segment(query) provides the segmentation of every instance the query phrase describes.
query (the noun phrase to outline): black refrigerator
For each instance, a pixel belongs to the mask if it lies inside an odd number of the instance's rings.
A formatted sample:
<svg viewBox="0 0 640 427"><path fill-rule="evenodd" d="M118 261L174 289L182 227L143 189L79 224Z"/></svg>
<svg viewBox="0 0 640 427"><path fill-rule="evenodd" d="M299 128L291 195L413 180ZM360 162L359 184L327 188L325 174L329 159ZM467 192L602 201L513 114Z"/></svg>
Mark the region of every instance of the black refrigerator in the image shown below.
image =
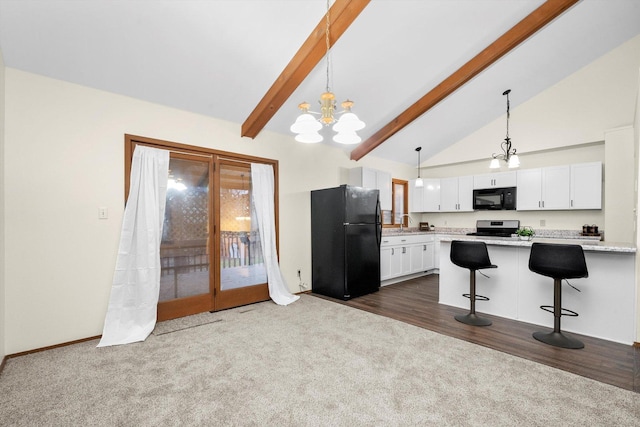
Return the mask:
<svg viewBox="0 0 640 427"><path fill-rule="evenodd" d="M377 291L380 286L380 249L382 226L378 190L344 185L340 187L311 191L312 266L312 292L345 300Z"/></svg>

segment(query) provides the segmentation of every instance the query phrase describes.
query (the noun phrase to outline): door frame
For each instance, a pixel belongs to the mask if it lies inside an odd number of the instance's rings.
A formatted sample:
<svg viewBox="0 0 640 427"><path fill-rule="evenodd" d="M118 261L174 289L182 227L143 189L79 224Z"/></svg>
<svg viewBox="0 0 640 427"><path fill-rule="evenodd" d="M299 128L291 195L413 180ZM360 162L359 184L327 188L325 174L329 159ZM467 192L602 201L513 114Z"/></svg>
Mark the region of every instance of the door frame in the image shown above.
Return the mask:
<svg viewBox="0 0 640 427"><path fill-rule="evenodd" d="M158 321L166 320L192 314L194 309L198 312L215 311L269 299L268 286L264 285L258 285L232 290L220 291L220 268L219 264L220 256L220 226L219 211L220 207L215 205L212 198L210 202L211 215L210 223L212 227L211 238L213 243L210 258L210 289L213 283L209 298L205 301L196 297L189 297L175 300L173 308L166 310L159 308L158 313ZM277 160L229 152L140 136L125 133L124 158L124 200L125 206L129 194L131 165L134 149L138 145L167 150L173 153L195 156L205 156L210 158L213 163L213 172L209 178L211 193L218 197L220 190L220 186L218 174L221 162L252 163L259 163L272 165L274 172L274 199L276 236L276 253L279 254L279 172ZM221 303L216 304L216 298L222 291L226 294ZM241 295L243 290L250 293L250 302L246 302L246 296Z"/></svg>

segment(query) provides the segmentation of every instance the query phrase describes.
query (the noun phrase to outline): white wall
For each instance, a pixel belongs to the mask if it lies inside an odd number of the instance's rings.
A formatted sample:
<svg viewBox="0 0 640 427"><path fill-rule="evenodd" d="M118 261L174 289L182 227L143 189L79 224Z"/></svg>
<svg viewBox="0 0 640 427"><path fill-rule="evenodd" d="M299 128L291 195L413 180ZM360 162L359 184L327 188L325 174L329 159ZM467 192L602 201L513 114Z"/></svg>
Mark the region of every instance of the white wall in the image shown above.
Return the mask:
<svg viewBox="0 0 640 427"><path fill-rule="evenodd" d="M283 273L291 291L299 291L296 270L301 269L304 283L310 284L310 190L338 185L345 182L347 167L368 166L391 171L394 177L407 178L415 171L412 167L373 158L356 163L349 160L346 152L323 145L298 144L289 136L263 132L254 140L240 137L240 125L210 118L23 72L8 67L6 71L6 158L6 353L14 353L101 334L110 289L124 204L124 133L132 134L280 160L280 256ZM109 220L98 220L99 206L109 207Z"/></svg>
<svg viewBox="0 0 640 427"><path fill-rule="evenodd" d="M4 163L5 156L4 152L5 130L5 67L1 50L0 53L0 361L7 354L5 351L5 312L6 303L5 294L5 229L4 182Z"/></svg>
<svg viewBox="0 0 640 427"><path fill-rule="evenodd" d="M630 40L538 95L522 103L518 103L518 87L512 87L511 98L510 136L521 157L522 167L528 167L527 153L595 142L604 141L604 131L633 124L635 100L638 84L637 70L640 65L640 35ZM493 152L498 152L506 131L506 114L422 163L423 167L450 164L453 158L459 161L470 161L489 158Z"/></svg>

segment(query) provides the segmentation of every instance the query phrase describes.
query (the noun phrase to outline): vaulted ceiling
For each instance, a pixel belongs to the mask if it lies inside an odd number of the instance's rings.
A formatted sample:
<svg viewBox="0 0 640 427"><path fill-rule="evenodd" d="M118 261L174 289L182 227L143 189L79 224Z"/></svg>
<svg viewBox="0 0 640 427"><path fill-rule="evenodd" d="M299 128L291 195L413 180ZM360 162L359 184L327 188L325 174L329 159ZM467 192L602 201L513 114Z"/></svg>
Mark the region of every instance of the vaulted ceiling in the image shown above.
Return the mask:
<svg viewBox="0 0 640 427"><path fill-rule="evenodd" d="M348 98L356 102L353 110L368 125L360 133L364 142L359 146L339 146L355 159L367 154L415 165L415 146L422 146L423 161L505 113L504 89L510 89L513 108L640 33L640 0L582 0L571 6L566 0L355 0L350 3L339 0L334 8L359 9L345 14L341 23L338 12L332 33L330 85L339 102ZM315 110L317 99L326 86L327 68L324 59L324 28L327 0L171 0L143 1L117 0L0 0L0 46L6 66L238 123L238 133L247 135L254 110L271 111L252 129L259 144L261 128L293 137L289 129L299 112L296 105L307 100ZM528 21L533 35L522 42L502 45L505 55L489 61L490 48ZM551 10L548 23L536 21L545 10ZM327 128L324 144L334 145ZM281 90L268 98L271 87ZM496 145L504 135L496 135Z"/></svg>

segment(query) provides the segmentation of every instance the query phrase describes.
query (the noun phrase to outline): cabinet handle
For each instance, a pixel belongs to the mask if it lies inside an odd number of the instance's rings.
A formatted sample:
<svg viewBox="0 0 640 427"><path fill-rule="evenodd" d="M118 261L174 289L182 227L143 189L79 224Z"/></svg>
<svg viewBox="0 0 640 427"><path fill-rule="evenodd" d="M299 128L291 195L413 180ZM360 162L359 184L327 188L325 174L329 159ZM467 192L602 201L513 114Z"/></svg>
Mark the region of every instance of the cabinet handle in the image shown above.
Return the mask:
<svg viewBox="0 0 640 427"><path fill-rule="evenodd" d="M426 245L423 245L423 251L426 251Z"/></svg>
<svg viewBox="0 0 640 427"><path fill-rule="evenodd" d="M572 208L573 206L573 200L571 200L570 205Z"/></svg>
<svg viewBox="0 0 640 427"><path fill-rule="evenodd" d="M392 257L395 253L395 248L392 248L391 256L392 254Z"/></svg>
<svg viewBox="0 0 640 427"><path fill-rule="evenodd" d="M541 201L538 202L538 207L541 208Z"/></svg>
<svg viewBox="0 0 640 427"><path fill-rule="evenodd" d="M404 246L402 249L402 254L405 254L406 253L406 249Z"/></svg>
<svg viewBox="0 0 640 427"><path fill-rule="evenodd" d="M402 239L401 242L406 242L406 239Z"/></svg>

